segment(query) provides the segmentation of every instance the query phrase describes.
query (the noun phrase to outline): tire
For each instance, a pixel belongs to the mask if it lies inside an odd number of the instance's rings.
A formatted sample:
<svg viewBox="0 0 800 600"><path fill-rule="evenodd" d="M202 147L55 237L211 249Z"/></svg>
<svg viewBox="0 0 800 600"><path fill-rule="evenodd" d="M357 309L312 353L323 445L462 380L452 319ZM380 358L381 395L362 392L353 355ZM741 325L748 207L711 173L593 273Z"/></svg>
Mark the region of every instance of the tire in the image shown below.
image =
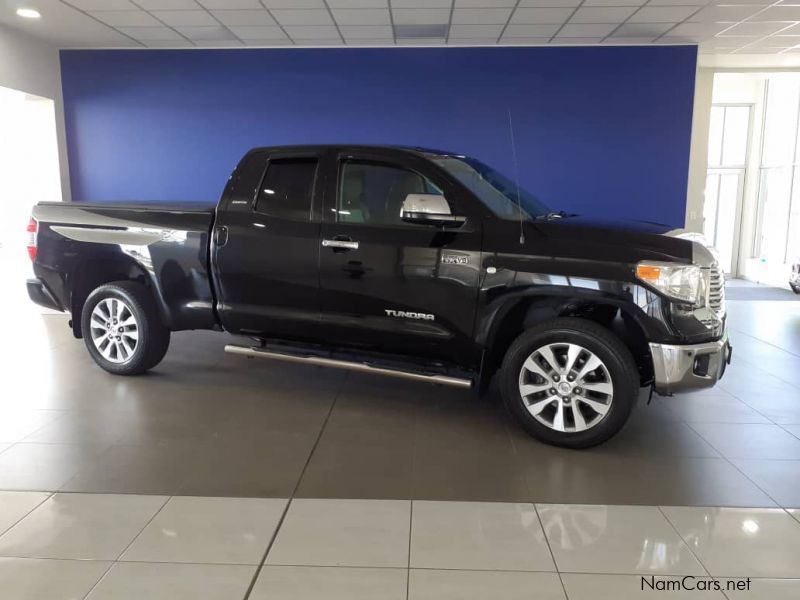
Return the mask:
<svg viewBox="0 0 800 600"><path fill-rule="evenodd" d="M800 287L793 283L790 283L790 286L792 290L795 294L800 294Z"/></svg>
<svg viewBox="0 0 800 600"><path fill-rule="evenodd" d="M81 315L82 330L85 344L94 361L104 370L117 375L138 375L156 366L166 354L170 339L170 331L163 325L156 304L149 290L138 282L122 281L100 286L91 293L84 304ZM105 329L97 326L104 323ZM112 333L119 334L108 337Z"/></svg>
<svg viewBox="0 0 800 600"><path fill-rule="evenodd" d="M594 322L578 318L556 318L540 324L522 333L507 350L499 373L501 393L510 411L530 435L548 444L575 449L591 447L603 443L617 433L627 421L638 397L640 382L637 366L628 348L610 331ZM572 369L566 369L571 357ZM555 361L556 370L548 357ZM523 398L523 389L529 393Z"/></svg>

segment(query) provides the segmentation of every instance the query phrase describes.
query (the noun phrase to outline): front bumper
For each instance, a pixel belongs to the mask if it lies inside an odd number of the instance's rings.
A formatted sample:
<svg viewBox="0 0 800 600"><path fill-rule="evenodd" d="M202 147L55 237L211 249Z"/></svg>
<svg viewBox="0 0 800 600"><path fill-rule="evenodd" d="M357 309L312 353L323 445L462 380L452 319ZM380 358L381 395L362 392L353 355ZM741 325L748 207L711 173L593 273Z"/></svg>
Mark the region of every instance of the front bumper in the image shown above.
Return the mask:
<svg viewBox="0 0 800 600"><path fill-rule="evenodd" d="M654 383L655 391L663 396L681 392L712 387L723 376L726 366L730 363L732 350L726 330L718 341L691 345L674 345L653 343L649 343L654 367Z"/></svg>
<svg viewBox="0 0 800 600"><path fill-rule="evenodd" d="M64 309L49 290L42 280L38 279L28 279L26 283L28 294L31 300L37 304L56 311L64 311Z"/></svg>

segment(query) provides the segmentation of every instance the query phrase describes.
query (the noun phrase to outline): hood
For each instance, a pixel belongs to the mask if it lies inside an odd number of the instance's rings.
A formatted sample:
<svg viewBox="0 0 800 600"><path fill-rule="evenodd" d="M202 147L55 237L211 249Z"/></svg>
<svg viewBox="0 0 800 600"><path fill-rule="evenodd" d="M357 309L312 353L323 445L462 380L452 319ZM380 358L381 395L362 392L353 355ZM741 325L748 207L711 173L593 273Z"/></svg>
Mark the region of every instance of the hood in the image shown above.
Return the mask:
<svg viewBox="0 0 800 600"><path fill-rule="evenodd" d="M599 229L610 231L621 231L634 232L648 234L670 234L675 231L681 231L671 226L655 222L635 220L613 219L598 217L592 217L581 215L577 215L558 219L553 219L545 223L561 224Z"/></svg>
<svg viewBox="0 0 800 600"><path fill-rule="evenodd" d="M694 247L700 245L691 240L676 237L676 228L652 222L618 220L583 217L564 217L566 218L528 222L526 228L531 230L532 240L538 237L558 255L579 258L598 257L615 262L632 263L641 260L651 260L689 263L693 262L698 252Z"/></svg>

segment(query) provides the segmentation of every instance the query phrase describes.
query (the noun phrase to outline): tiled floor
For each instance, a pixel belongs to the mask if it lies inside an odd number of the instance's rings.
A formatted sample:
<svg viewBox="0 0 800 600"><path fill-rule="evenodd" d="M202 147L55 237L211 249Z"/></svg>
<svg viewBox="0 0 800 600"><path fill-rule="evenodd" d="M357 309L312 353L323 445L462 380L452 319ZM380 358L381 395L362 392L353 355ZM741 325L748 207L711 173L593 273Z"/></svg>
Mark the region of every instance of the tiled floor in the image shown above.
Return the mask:
<svg viewBox="0 0 800 600"><path fill-rule="evenodd" d="M667 597L658 586L672 586L669 597L697 597L698 591L674 587L720 586L699 597L786 600L800 596L800 521L784 509L584 505L393 500L263 499L57 493L46 498L36 492L7 492L0 503L0 579L1 596L18 600L64 599L249 600L483 599L487 598L565 600ZM726 586L750 586L749 592L736 592Z"/></svg>
<svg viewBox="0 0 800 600"><path fill-rule="evenodd" d="M192 600L481 599L608 600L667 597L778 600L800 597L800 352L800 301L735 301L728 304L736 360L719 387L703 393L641 401L625 431L604 446L581 452L551 448L528 438L510 419L493 391L482 399L451 389L233 357L222 353L223 335L203 332L175 334L167 359L147 377L117 378L98 370L66 327L66 317L34 310L23 298L0 340L3 389L0 399L0 491L0 529L0 598L19 600L115 599ZM708 592L676 588L677 584L712 587ZM752 577L748 592L734 590Z"/></svg>
<svg viewBox="0 0 800 600"><path fill-rule="evenodd" d="M731 301L728 306L735 360L721 384L706 392L669 398L655 397L649 406L644 393L626 430L604 446L579 452L548 447L529 438L508 416L493 389L484 399L458 390L316 368L243 359L221 352L226 335L207 332L177 333L165 361L149 375L135 378L111 377L91 363L81 341L72 338L63 315L43 314L19 297L0 341L4 391L0 395L0 490L20 490L242 497L356 498L608 504L800 507L800 301Z"/></svg>

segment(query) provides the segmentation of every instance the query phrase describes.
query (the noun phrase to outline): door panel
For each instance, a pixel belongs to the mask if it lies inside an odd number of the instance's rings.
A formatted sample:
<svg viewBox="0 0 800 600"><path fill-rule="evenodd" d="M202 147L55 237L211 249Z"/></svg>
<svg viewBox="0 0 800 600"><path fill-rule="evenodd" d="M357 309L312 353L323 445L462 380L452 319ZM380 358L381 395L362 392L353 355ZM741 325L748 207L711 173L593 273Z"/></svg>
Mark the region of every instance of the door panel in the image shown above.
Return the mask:
<svg viewBox="0 0 800 600"><path fill-rule="evenodd" d="M413 175L393 177L385 173L385 168L401 166L383 161L375 167L384 171L351 187L340 185L329 186L323 227L320 262L321 316L326 333L333 342L379 351L428 357L468 364L476 358L472 337L481 253L480 223L476 218L455 229L405 223L399 218L401 205L406 193L442 191L447 198L448 185L425 175L421 183L412 183ZM338 181L353 183L343 167ZM345 248L336 242L350 242ZM352 161L368 159L355 157Z"/></svg>
<svg viewBox="0 0 800 600"><path fill-rule="evenodd" d="M319 171L317 156L293 156L279 155L269 157L265 175L241 184L245 191L233 194L220 214L217 227L226 229L221 235L227 238L223 243L218 239L215 251L217 273L220 319L225 329L232 332L274 337L301 339L312 334L319 318L319 281L318 277L320 221L318 190L315 184Z"/></svg>

